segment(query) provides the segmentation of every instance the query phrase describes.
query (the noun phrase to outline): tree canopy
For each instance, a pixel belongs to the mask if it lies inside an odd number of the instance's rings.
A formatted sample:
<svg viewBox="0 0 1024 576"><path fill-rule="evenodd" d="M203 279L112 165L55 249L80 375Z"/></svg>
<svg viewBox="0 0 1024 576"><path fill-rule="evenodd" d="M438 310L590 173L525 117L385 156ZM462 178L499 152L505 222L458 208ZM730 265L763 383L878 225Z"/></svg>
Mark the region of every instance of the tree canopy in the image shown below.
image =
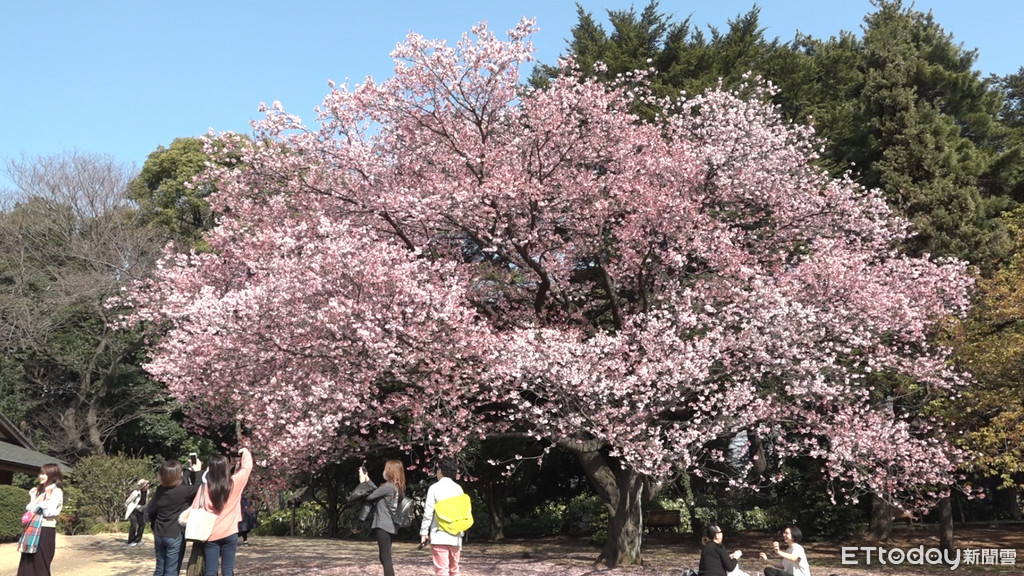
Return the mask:
<svg viewBox="0 0 1024 576"><path fill-rule="evenodd" d="M193 178L204 170L209 158L204 152L201 140L197 138L177 138L166 148L160 147L149 155L141 171L128 185L128 196L138 203L141 215L144 219L165 231L167 236L189 247L206 248L202 240L202 234L213 226L213 215L207 201L210 191L202 186L196 188L192 183Z"/></svg>
<svg viewBox="0 0 1024 576"><path fill-rule="evenodd" d="M119 294L121 288L146 275L159 254L161 239L142 223L124 193L132 173L108 157L75 153L11 161L5 168L17 188L6 195L6 204L0 214L0 348L4 353L4 395L20 404L20 422L28 423L34 438L55 455L70 457L104 452L144 417L165 411L157 385L142 372L142 333L116 330L118 311L107 308L107 300Z"/></svg>
<svg viewBox="0 0 1024 576"><path fill-rule="evenodd" d="M608 10L609 33L582 7L567 50L586 74L609 81L633 69L649 69L658 72L653 82L657 95L695 94L719 84L736 89L750 73L767 79L780 89L772 97L787 118L814 126L827 142L820 163L838 177L848 171L865 187L883 189L891 206L915 225L905 248L915 254L929 253L963 258L989 272L1008 258L1013 245L999 216L1020 201L1019 141L1019 130L1011 126L1014 107L1001 107L1004 97L1014 95L1012 77L1000 83L984 79L972 68L977 53L964 49L932 16L896 0L874 0L875 11L865 16L861 37L846 31L824 40L797 33L789 42L764 37L758 5L729 21L726 31L711 27L707 34L691 25L689 18L680 23L658 10L658 2L652 1L642 10ZM559 71L553 66L541 66L534 72L533 83L539 85Z"/></svg>
<svg viewBox="0 0 1024 576"><path fill-rule="evenodd" d="M372 442L421 443L443 452L457 450L473 437L515 431L574 451L612 516L604 558L612 565L639 561L639 503L654 480L687 470L736 481L716 465L730 458L715 441L752 429L768 439L774 457L807 454L822 458L828 475L858 489L900 498L927 497L925 487L949 484L961 456L935 429L890 409L872 394L871 379L878 372L900 375L940 395L956 387L959 378L946 367L947 352L928 343L936 324L966 308L969 280L963 263L900 255L907 225L887 208L881 192L830 177L813 163L820 144L809 129L784 122L766 87L754 83L739 93L719 88L684 100L663 99L649 90L643 72L612 87L568 67L543 88L523 89L520 68L531 59L532 22L523 21L501 42L481 24L453 47L412 34L395 50L396 76L382 83L335 87L324 101L318 128L309 128L275 104L251 141L226 133L208 148L240 158L244 169L213 165L203 178L215 187L211 205L224 216L208 237L210 254L167 254L153 279L134 288L135 319L165 327L147 369L187 406L196 424L212 425L237 416L275 468L313 467ZM632 111L638 97L648 110L643 118Z"/></svg>

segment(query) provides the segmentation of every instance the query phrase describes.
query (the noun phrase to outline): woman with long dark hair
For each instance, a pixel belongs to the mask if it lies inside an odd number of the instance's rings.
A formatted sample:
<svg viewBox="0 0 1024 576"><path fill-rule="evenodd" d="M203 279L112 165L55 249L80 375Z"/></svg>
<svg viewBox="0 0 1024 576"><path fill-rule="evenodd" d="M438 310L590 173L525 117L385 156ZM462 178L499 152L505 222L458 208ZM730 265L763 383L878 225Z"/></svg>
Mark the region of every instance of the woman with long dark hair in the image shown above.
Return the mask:
<svg viewBox="0 0 1024 576"><path fill-rule="evenodd" d="M205 568L205 576L217 576L219 564L221 576L233 576L235 559L238 543L238 524L241 519L241 497L253 467L253 459L248 449L242 448L239 452L241 459L239 469L231 475L231 462L226 456L216 456L210 461L205 478L206 482L199 490L191 507L198 508L201 502L204 509L217 515L210 537L204 544Z"/></svg>
<svg viewBox="0 0 1024 576"><path fill-rule="evenodd" d="M29 490L30 500L25 510L34 512L38 510L42 517L42 522L38 547L35 553L22 553L20 560L17 576L51 576L51 564L55 554L56 534L56 522L63 506L63 479L59 465L55 463L42 465L38 477L38 484Z"/></svg>
<svg viewBox="0 0 1024 576"><path fill-rule="evenodd" d="M393 459L386 462L383 474L385 483L375 489L364 499L374 507L374 515L371 527L378 543L379 558L384 570L384 576L394 576L394 571L392 557L392 538L397 532L392 515L400 499L404 497L406 486L404 466L400 460ZM359 468L359 479L361 484L371 482L365 469Z"/></svg>

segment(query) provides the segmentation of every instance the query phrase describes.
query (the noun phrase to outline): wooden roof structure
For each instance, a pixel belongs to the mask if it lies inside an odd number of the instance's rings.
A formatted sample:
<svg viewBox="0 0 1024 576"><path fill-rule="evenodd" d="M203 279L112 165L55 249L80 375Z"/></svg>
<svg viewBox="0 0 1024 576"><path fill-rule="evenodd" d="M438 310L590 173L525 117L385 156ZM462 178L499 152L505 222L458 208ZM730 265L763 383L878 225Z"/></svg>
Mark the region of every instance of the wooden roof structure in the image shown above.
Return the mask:
<svg viewBox="0 0 1024 576"><path fill-rule="evenodd" d="M7 417L0 413L0 484L11 484L14 472L18 472L34 476L38 473L40 466L49 463L57 463L65 473L72 469L64 462L38 451L34 445Z"/></svg>

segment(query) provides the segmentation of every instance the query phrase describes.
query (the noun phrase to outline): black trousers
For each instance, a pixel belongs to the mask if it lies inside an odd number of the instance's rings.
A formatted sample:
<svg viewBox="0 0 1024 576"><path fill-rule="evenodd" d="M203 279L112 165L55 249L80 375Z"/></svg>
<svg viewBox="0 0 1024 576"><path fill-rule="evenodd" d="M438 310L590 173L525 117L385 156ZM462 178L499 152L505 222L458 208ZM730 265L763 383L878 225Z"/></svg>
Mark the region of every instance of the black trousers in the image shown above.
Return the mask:
<svg viewBox="0 0 1024 576"><path fill-rule="evenodd" d="M764 568L764 572L765 576L790 576L790 574L776 567L769 566Z"/></svg>
<svg viewBox="0 0 1024 576"><path fill-rule="evenodd" d="M128 536L128 543L141 542L144 531L144 510L137 508L129 515L130 525Z"/></svg>
<svg viewBox="0 0 1024 576"><path fill-rule="evenodd" d="M375 530L379 551L379 558L384 570L384 576L395 576L392 558L392 535L383 529L377 528Z"/></svg>
<svg viewBox="0 0 1024 576"><path fill-rule="evenodd" d="M42 527L40 534L40 540L37 551L32 554L22 554L20 559L17 576L50 576L51 572L51 564L55 554L55 540L56 530L52 527Z"/></svg>

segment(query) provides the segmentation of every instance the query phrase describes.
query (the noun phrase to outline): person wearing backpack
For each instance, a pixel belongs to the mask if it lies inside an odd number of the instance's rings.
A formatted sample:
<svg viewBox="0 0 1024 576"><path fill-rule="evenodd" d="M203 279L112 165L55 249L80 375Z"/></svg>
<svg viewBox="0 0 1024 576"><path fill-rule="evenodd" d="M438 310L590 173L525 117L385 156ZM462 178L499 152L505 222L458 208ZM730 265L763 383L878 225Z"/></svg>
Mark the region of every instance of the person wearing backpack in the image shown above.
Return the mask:
<svg viewBox="0 0 1024 576"><path fill-rule="evenodd" d="M469 514L469 524L473 523L468 508L468 498L461 486L454 481L457 468L454 460L445 458L436 463L437 482L429 487L424 504L423 517L420 528L421 544L430 543L436 576L459 576L462 541L467 526L465 515ZM455 509L466 509L451 516L459 516L454 523L446 522L446 515L437 513L439 502L443 511L448 503L459 502ZM442 526L451 530L458 530L455 534L444 530Z"/></svg>
<svg viewBox="0 0 1024 576"><path fill-rule="evenodd" d="M360 486L365 484L375 489L364 497L366 502L373 506L374 512L371 528L375 535L378 544L379 558L384 570L384 576L394 576L394 571L392 555L392 538L397 532L397 528L394 522L393 514L405 496L406 485L404 464L399 460L393 459L386 462L383 474L385 483L378 487L374 486L365 469L360 466L359 473Z"/></svg>

